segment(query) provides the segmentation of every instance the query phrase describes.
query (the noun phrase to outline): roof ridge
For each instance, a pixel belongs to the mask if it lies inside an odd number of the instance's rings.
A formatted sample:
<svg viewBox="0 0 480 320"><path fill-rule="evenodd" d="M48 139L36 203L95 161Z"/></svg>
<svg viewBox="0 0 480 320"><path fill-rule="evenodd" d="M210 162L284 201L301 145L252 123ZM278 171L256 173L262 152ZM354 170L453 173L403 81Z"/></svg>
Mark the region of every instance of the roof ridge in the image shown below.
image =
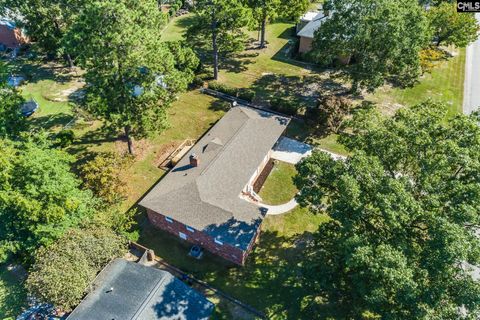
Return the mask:
<svg viewBox="0 0 480 320"><path fill-rule="evenodd" d="M139 318L141 314L145 309L147 305L153 297L158 291L165 281L167 277L167 273L164 273L164 276L160 279L158 281L154 288L151 290L149 294L145 299L131 319L134 320L141 319ZM142 266L145 267L147 266Z"/></svg>
<svg viewBox="0 0 480 320"><path fill-rule="evenodd" d="M238 108L247 118L247 119L235 132L231 137L225 144L221 145L220 151L216 154L210 162L202 171L199 175L198 177L199 177L203 176L218 159L222 153L222 151L226 149L234 140L244 128L247 124L252 118L245 112L243 111L242 107L235 107Z"/></svg>

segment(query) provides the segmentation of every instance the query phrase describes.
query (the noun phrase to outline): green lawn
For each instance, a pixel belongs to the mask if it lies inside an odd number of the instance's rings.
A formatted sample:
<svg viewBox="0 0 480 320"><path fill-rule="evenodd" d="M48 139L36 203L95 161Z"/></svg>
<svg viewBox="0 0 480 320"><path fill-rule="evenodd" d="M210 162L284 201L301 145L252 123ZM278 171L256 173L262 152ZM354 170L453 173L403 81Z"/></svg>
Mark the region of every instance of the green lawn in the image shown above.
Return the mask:
<svg viewBox="0 0 480 320"><path fill-rule="evenodd" d="M182 39L185 33L186 29L192 22L193 14L188 14L179 17L175 17L171 19L171 20L163 31L161 40L165 41L177 41Z"/></svg>
<svg viewBox="0 0 480 320"><path fill-rule="evenodd" d="M0 265L0 319L13 319L21 313L23 308L27 306L26 299L27 295L19 276L12 271L8 269L7 265Z"/></svg>
<svg viewBox="0 0 480 320"><path fill-rule="evenodd" d="M366 99L377 103L385 112L390 114L396 109L403 106L411 106L429 99L443 102L450 106L449 114L452 115L462 112L464 86L466 49L456 50L455 56L445 61L440 62L433 70L430 74L424 75L414 87L404 89L387 87L378 90L375 94L366 96Z"/></svg>
<svg viewBox="0 0 480 320"><path fill-rule="evenodd" d="M297 173L295 166L291 164L283 162L276 162L270 174L261 189L259 194L265 204L274 205L278 205L286 203L293 199L298 191L293 182L293 178Z"/></svg>

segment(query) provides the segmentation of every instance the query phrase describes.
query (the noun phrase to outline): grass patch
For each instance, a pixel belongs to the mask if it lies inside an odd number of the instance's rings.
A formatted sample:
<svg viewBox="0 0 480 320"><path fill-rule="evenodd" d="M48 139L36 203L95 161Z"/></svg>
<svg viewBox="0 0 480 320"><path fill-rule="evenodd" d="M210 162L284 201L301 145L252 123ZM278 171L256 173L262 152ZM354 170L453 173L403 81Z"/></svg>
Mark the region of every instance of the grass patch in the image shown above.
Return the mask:
<svg viewBox="0 0 480 320"><path fill-rule="evenodd" d="M183 39L185 33L187 28L193 23L194 14L189 14L181 16L172 18L165 28L162 32L161 41L178 41Z"/></svg>
<svg viewBox="0 0 480 320"><path fill-rule="evenodd" d="M456 50L455 56L438 63L430 74L425 74L415 86L406 89L394 88L389 87L378 89L375 94L366 96L366 99L374 102L381 107L382 110L390 114L400 107L405 106L412 106L420 103L428 99L445 103L449 106L449 117L462 112L464 88L466 49L462 48Z"/></svg>
<svg viewBox="0 0 480 320"><path fill-rule="evenodd" d="M26 291L23 286L23 282L17 274L12 271L8 269L7 265L3 264L4 265L0 265L0 319L13 319L21 313L23 308L27 307L27 295Z"/></svg>
<svg viewBox="0 0 480 320"><path fill-rule="evenodd" d="M294 165L284 162L277 161L274 166L270 174L261 189L259 194L265 204L274 205L280 205L289 202L296 194L298 190L293 182L293 178L298 173Z"/></svg>

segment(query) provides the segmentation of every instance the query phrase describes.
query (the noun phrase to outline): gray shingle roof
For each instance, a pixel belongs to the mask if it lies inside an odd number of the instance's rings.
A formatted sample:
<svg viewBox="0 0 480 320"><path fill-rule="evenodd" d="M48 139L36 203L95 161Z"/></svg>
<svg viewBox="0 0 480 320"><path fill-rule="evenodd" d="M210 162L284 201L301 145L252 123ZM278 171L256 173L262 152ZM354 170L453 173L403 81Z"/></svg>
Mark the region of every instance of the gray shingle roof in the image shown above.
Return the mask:
<svg viewBox="0 0 480 320"><path fill-rule="evenodd" d="M240 198L241 192L284 131L290 119L259 110L240 106L231 109L192 149L152 190L140 203L141 206L162 214L222 241L246 250L265 214L265 210ZM191 167L189 163L189 155L194 153L198 156L200 163L198 167Z"/></svg>
<svg viewBox="0 0 480 320"><path fill-rule="evenodd" d="M95 288L73 312L67 320L131 320L135 319L150 320L174 320L193 320L208 319L213 311L214 305L203 296L167 272L152 267L148 267L121 259L117 259L108 265L99 275L94 284Z"/></svg>
<svg viewBox="0 0 480 320"><path fill-rule="evenodd" d="M309 38L313 39L315 33L320 27L327 17L323 12L320 12L304 27L297 33L297 36L302 37Z"/></svg>

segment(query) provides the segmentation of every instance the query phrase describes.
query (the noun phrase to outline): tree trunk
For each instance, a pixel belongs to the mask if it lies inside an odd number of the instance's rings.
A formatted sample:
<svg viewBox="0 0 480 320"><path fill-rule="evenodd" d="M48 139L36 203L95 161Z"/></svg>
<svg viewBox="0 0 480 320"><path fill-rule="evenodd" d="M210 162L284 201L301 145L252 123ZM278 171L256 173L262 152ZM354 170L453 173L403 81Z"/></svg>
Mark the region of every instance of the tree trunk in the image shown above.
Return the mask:
<svg viewBox="0 0 480 320"><path fill-rule="evenodd" d="M267 21L265 16L261 24L261 30L260 45L260 49L262 49L266 47L266 25Z"/></svg>
<svg viewBox="0 0 480 320"><path fill-rule="evenodd" d="M72 69L74 66L73 61L70 55L71 54L66 53L65 56L64 56L67 63L70 69Z"/></svg>
<svg viewBox="0 0 480 320"><path fill-rule="evenodd" d="M218 80L219 67L218 66L219 61L218 52L217 35L216 22L215 20L212 24L212 39L213 59L213 64L214 80Z"/></svg>
<svg viewBox="0 0 480 320"><path fill-rule="evenodd" d="M124 127L125 137L126 137L128 146L128 150L129 154L134 155L134 152L133 139L131 136L131 129L128 125Z"/></svg>

